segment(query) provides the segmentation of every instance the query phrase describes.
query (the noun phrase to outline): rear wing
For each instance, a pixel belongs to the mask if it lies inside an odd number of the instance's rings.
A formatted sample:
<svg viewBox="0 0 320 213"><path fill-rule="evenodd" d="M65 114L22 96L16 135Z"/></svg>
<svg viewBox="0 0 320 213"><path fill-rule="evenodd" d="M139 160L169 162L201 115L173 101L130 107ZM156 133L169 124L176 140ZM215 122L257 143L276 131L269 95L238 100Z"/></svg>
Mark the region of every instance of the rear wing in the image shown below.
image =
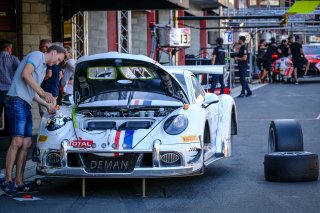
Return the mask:
<svg viewBox="0 0 320 213"><path fill-rule="evenodd" d="M178 70L186 70L190 71L195 74L217 74L222 75L225 73L226 69L226 65L186 65L184 66L165 66L165 67L168 71L173 70L171 71Z"/></svg>

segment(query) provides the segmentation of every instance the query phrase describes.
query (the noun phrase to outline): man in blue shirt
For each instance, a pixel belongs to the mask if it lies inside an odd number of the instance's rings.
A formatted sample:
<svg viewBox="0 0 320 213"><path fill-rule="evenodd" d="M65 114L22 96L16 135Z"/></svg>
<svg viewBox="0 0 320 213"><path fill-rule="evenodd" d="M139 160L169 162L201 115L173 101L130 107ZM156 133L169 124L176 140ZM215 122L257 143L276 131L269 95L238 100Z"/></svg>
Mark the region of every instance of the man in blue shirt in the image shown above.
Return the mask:
<svg viewBox="0 0 320 213"><path fill-rule="evenodd" d="M20 62L18 58L16 56L12 55L12 44L11 42L6 40L2 40L0 44L0 96L0 116L5 106L6 99L6 95L11 85L14 74Z"/></svg>
<svg viewBox="0 0 320 213"><path fill-rule="evenodd" d="M51 66L63 62L65 55L65 51L63 47L54 45L48 48L48 52L44 53L37 51L31 52L22 60L17 69L13 78L13 81L7 94L6 107L6 112L9 120L10 134L12 136L11 143L8 150L6 158L6 173L5 180L0 186L7 196L15 196L18 191L24 191L26 188L24 184L24 172L26 161L28 151L32 144L32 116L31 109L33 100L47 107L49 113L55 113L55 107L51 104L54 100L52 94L44 91L40 86L44 78L46 71L46 64ZM15 162L16 162L16 172L15 183L13 183L12 173Z"/></svg>

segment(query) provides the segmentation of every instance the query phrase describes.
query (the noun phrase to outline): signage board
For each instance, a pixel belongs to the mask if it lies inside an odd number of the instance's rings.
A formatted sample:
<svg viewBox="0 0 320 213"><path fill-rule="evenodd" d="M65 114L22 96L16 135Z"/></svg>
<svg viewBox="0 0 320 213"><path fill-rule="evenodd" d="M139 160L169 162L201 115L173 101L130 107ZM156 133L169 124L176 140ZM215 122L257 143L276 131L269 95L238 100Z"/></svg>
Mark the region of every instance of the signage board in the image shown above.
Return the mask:
<svg viewBox="0 0 320 213"><path fill-rule="evenodd" d="M190 47L191 43L191 33L190 28L172 28L170 31L170 47Z"/></svg>

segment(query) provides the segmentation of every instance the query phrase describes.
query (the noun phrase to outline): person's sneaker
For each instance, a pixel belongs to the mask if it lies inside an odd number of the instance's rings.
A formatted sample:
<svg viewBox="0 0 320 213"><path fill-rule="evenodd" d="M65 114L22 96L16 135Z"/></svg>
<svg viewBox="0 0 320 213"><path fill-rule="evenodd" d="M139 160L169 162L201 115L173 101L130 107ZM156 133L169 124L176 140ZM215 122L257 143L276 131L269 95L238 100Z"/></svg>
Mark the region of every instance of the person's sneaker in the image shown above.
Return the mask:
<svg viewBox="0 0 320 213"><path fill-rule="evenodd" d="M242 93L236 97L241 98L245 97L245 94L242 94Z"/></svg>
<svg viewBox="0 0 320 213"><path fill-rule="evenodd" d="M252 92L248 93L247 92L246 97L248 97L252 95Z"/></svg>
<svg viewBox="0 0 320 213"><path fill-rule="evenodd" d="M4 193L8 196L12 197L17 195L17 191L13 183L11 181L9 182L3 182L0 187Z"/></svg>
<svg viewBox="0 0 320 213"><path fill-rule="evenodd" d="M294 83L297 85L300 83L296 82Z"/></svg>
<svg viewBox="0 0 320 213"><path fill-rule="evenodd" d="M19 193L22 193L30 191L30 187L28 187L27 185L23 184L20 184L22 185L15 184L16 191Z"/></svg>

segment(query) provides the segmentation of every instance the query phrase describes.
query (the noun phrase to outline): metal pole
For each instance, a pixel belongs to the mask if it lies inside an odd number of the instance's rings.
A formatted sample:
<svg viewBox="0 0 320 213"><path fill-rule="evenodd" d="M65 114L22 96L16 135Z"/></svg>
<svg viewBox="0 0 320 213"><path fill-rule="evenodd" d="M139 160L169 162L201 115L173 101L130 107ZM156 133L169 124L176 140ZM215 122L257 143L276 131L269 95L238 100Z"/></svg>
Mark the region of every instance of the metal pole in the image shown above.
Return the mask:
<svg viewBox="0 0 320 213"><path fill-rule="evenodd" d="M177 20L212 20L229 19L279 19L279 20L283 18L283 16L281 15L269 15L271 16L263 15L258 15L254 16L181 16L177 17Z"/></svg>
<svg viewBox="0 0 320 213"><path fill-rule="evenodd" d="M85 184L86 186L85 179L86 178L82 178L82 196L83 198L86 196L86 192L85 189L86 191L86 187Z"/></svg>
<svg viewBox="0 0 320 213"><path fill-rule="evenodd" d="M144 177L142 180L142 197L146 197L146 190L145 183L146 185L145 179Z"/></svg>

